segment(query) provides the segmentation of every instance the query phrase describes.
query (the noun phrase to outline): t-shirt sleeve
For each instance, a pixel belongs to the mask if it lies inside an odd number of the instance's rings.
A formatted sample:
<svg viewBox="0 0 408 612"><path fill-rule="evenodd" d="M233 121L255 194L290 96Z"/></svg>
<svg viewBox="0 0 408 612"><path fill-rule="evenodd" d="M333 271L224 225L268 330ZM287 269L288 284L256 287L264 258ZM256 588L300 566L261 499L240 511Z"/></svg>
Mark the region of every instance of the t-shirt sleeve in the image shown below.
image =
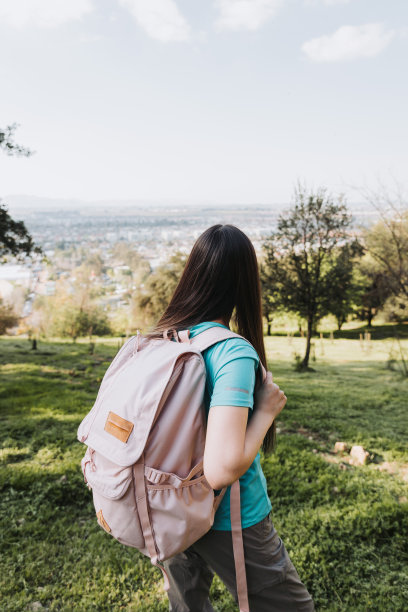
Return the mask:
<svg viewBox="0 0 408 612"><path fill-rule="evenodd" d="M223 405L253 408L254 401L253 397L259 358L256 352L250 345L239 339L229 339L229 340L221 342L217 346L213 356L214 360L213 378L214 384L210 403L210 407Z"/></svg>

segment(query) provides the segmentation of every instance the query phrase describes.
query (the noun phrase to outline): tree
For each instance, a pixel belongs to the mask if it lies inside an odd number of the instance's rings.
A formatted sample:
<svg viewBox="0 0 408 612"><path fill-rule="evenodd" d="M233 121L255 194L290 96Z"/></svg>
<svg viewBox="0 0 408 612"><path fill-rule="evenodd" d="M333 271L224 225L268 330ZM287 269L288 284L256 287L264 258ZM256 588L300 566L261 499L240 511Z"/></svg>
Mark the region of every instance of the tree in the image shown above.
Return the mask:
<svg viewBox="0 0 408 612"><path fill-rule="evenodd" d="M340 298L336 276L342 268L338 260L343 256L344 249L350 249L352 240L349 231L352 218L340 197L336 203L323 187L314 193L308 191L300 184L296 187L293 207L287 212L279 216L276 231L264 242L265 266L269 276L269 283L278 288L277 303L281 307L296 313L307 320L307 338L305 356L300 365L302 369L308 369L312 334L317 321L328 312L332 303Z"/></svg>
<svg viewBox="0 0 408 612"><path fill-rule="evenodd" d="M339 330L346 321L349 315L354 312L356 304L359 302L361 290L356 273L356 265L363 254L363 249L358 241L354 240L352 242L344 244L339 247L335 247L333 254L333 264L327 273L327 282L328 288L326 308L328 312L335 316Z"/></svg>
<svg viewBox="0 0 408 612"><path fill-rule="evenodd" d="M364 242L366 250L377 264L377 269L389 278L389 289L395 297L401 295L408 299L408 206L406 198L397 185L397 191L393 192L380 185L376 191L365 192L365 197L377 209L381 219L372 227L364 232Z"/></svg>
<svg viewBox="0 0 408 612"><path fill-rule="evenodd" d="M150 265L148 261L127 243L123 242L119 242L115 244L112 255L113 255L113 259L116 265L127 265L129 268L132 284L139 285L146 280L151 271Z"/></svg>
<svg viewBox="0 0 408 612"><path fill-rule="evenodd" d="M160 266L151 274L148 277L143 287L134 294L131 307L132 318L139 326L151 325L157 321L164 311L170 300L180 278L186 262L186 255L180 252L176 252L167 263Z"/></svg>
<svg viewBox="0 0 408 612"><path fill-rule="evenodd" d="M5 261L8 256L20 257L21 255L28 256L33 252L38 253L42 252L40 248L35 246L32 238L25 225L22 221L14 221L8 213L8 209L5 204L0 201L0 262ZM14 140L14 134L18 124L13 124L3 129L0 127L0 149L8 155L23 156L29 156L33 153L27 148L17 144Z"/></svg>
<svg viewBox="0 0 408 612"><path fill-rule="evenodd" d="M0 201L0 262L6 260L8 256L19 257L29 256L33 253L42 253L41 248L35 245L23 221L14 221L8 213L7 206Z"/></svg>
<svg viewBox="0 0 408 612"><path fill-rule="evenodd" d="M33 151L21 145L17 144L14 140L14 135L17 128L19 125L15 123L0 129L0 150L3 150L7 155L14 156L23 156L27 157L33 154Z"/></svg>
<svg viewBox="0 0 408 612"><path fill-rule="evenodd" d="M388 275L381 268L375 260L367 252L359 262L356 271L357 283L359 288L358 309L360 319L367 321L368 327L371 327L373 319L383 307L389 297L392 293Z"/></svg>
<svg viewBox="0 0 408 612"><path fill-rule="evenodd" d="M111 334L111 330L107 316L101 308L95 305L88 305L85 307L81 307L73 301L67 300L59 309L51 322L51 330L54 335L65 337L70 337L75 342L78 337L83 337L95 335L99 336Z"/></svg>
<svg viewBox="0 0 408 612"><path fill-rule="evenodd" d="M262 296L262 309L263 315L266 320L267 328L267 335L271 336L271 330L273 317L276 311L280 310L281 305L280 298L280 292L281 288L278 284L277 280L274 275L272 270L268 267L268 263L264 261L260 265L260 277Z"/></svg>
<svg viewBox="0 0 408 612"><path fill-rule="evenodd" d="M408 208L406 211L399 213L394 212L390 218L384 217L371 228L365 232L365 247L377 264L378 270L388 277L390 290L396 296L401 294L408 298Z"/></svg>
<svg viewBox="0 0 408 612"><path fill-rule="evenodd" d="M5 304L0 297L0 335L6 333L7 330L17 325L18 321L18 318L14 312L12 306Z"/></svg>
<svg viewBox="0 0 408 612"><path fill-rule="evenodd" d="M403 322L408 321L408 297L404 294L393 295L388 298L383 307L383 312L385 316L388 321L403 323Z"/></svg>

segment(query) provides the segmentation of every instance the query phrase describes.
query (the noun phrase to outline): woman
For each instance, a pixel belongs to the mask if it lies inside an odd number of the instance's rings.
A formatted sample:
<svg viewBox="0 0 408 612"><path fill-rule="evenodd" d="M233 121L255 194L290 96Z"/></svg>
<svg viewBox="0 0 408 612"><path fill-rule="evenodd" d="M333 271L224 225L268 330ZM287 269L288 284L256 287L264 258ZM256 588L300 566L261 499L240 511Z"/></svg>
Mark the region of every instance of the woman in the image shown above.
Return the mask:
<svg viewBox="0 0 408 612"><path fill-rule="evenodd" d="M207 417L207 428L204 458L204 473L210 485L217 490L229 485L239 478L241 494L241 519L244 545L250 612L276 611L281 612L314 610L312 598L302 583L270 519L271 506L260 462L259 450L261 445L266 453L273 448L275 429L274 421L286 403L286 396L272 380L272 375L268 371L266 381L255 388L259 363L266 367L261 306L259 274L256 256L252 243L242 231L231 225L215 225L206 230L196 241L168 307L150 335L160 337L165 329L189 329L191 338L213 325L229 328L231 318L239 334L251 343L239 338L230 338L217 343L203 352L207 372L205 401ZM186 551L175 556L164 563L170 582L169 598L171 610L175 612L205 612L213 610L209 600L209 591L215 571L237 601L230 517L229 487L216 513L212 529Z"/></svg>

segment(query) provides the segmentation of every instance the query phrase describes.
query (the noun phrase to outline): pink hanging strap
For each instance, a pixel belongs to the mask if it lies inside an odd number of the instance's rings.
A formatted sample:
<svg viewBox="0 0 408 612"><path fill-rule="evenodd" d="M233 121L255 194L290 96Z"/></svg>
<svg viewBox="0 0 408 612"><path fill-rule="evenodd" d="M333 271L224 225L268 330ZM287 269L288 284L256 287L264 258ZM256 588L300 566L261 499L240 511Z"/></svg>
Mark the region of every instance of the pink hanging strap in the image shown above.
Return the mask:
<svg viewBox="0 0 408 612"><path fill-rule="evenodd" d="M230 507L231 525L233 549L236 577L239 608L240 612L249 612L248 590L247 585L245 563L245 557L243 543L241 520L240 503L240 486L239 479L232 484L230 494Z"/></svg>
<svg viewBox="0 0 408 612"><path fill-rule="evenodd" d="M158 561L158 557L153 535L152 528L147 506L146 491L144 473L144 457L142 455L138 462L133 467L136 491L136 501L141 525L146 545L152 564L159 568L162 572L164 580L164 587L167 592L170 587L169 578L162 564Z"/></svg>

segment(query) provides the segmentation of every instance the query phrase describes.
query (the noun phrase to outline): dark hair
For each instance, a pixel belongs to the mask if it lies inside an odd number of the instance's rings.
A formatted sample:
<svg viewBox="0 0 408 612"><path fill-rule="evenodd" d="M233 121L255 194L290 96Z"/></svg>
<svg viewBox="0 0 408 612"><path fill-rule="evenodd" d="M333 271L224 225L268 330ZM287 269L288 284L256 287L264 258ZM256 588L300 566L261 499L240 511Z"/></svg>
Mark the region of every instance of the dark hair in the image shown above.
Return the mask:
<svg viewBox="0 0 408 612"><path fill-rule="evenodd" d="M219 319L232 320L233 327L254 346L263 365L267 368L263 334L262 306L258 264L255 251L251 241L240 229L232 225L217 224L204 231L195 242L187 261L181 277L165 311L148 336L153 337L161 336L166 329L179 331L201 322ZM275 422L266 434L262 447L267 452L273 449L275 437Z"/></svg>

